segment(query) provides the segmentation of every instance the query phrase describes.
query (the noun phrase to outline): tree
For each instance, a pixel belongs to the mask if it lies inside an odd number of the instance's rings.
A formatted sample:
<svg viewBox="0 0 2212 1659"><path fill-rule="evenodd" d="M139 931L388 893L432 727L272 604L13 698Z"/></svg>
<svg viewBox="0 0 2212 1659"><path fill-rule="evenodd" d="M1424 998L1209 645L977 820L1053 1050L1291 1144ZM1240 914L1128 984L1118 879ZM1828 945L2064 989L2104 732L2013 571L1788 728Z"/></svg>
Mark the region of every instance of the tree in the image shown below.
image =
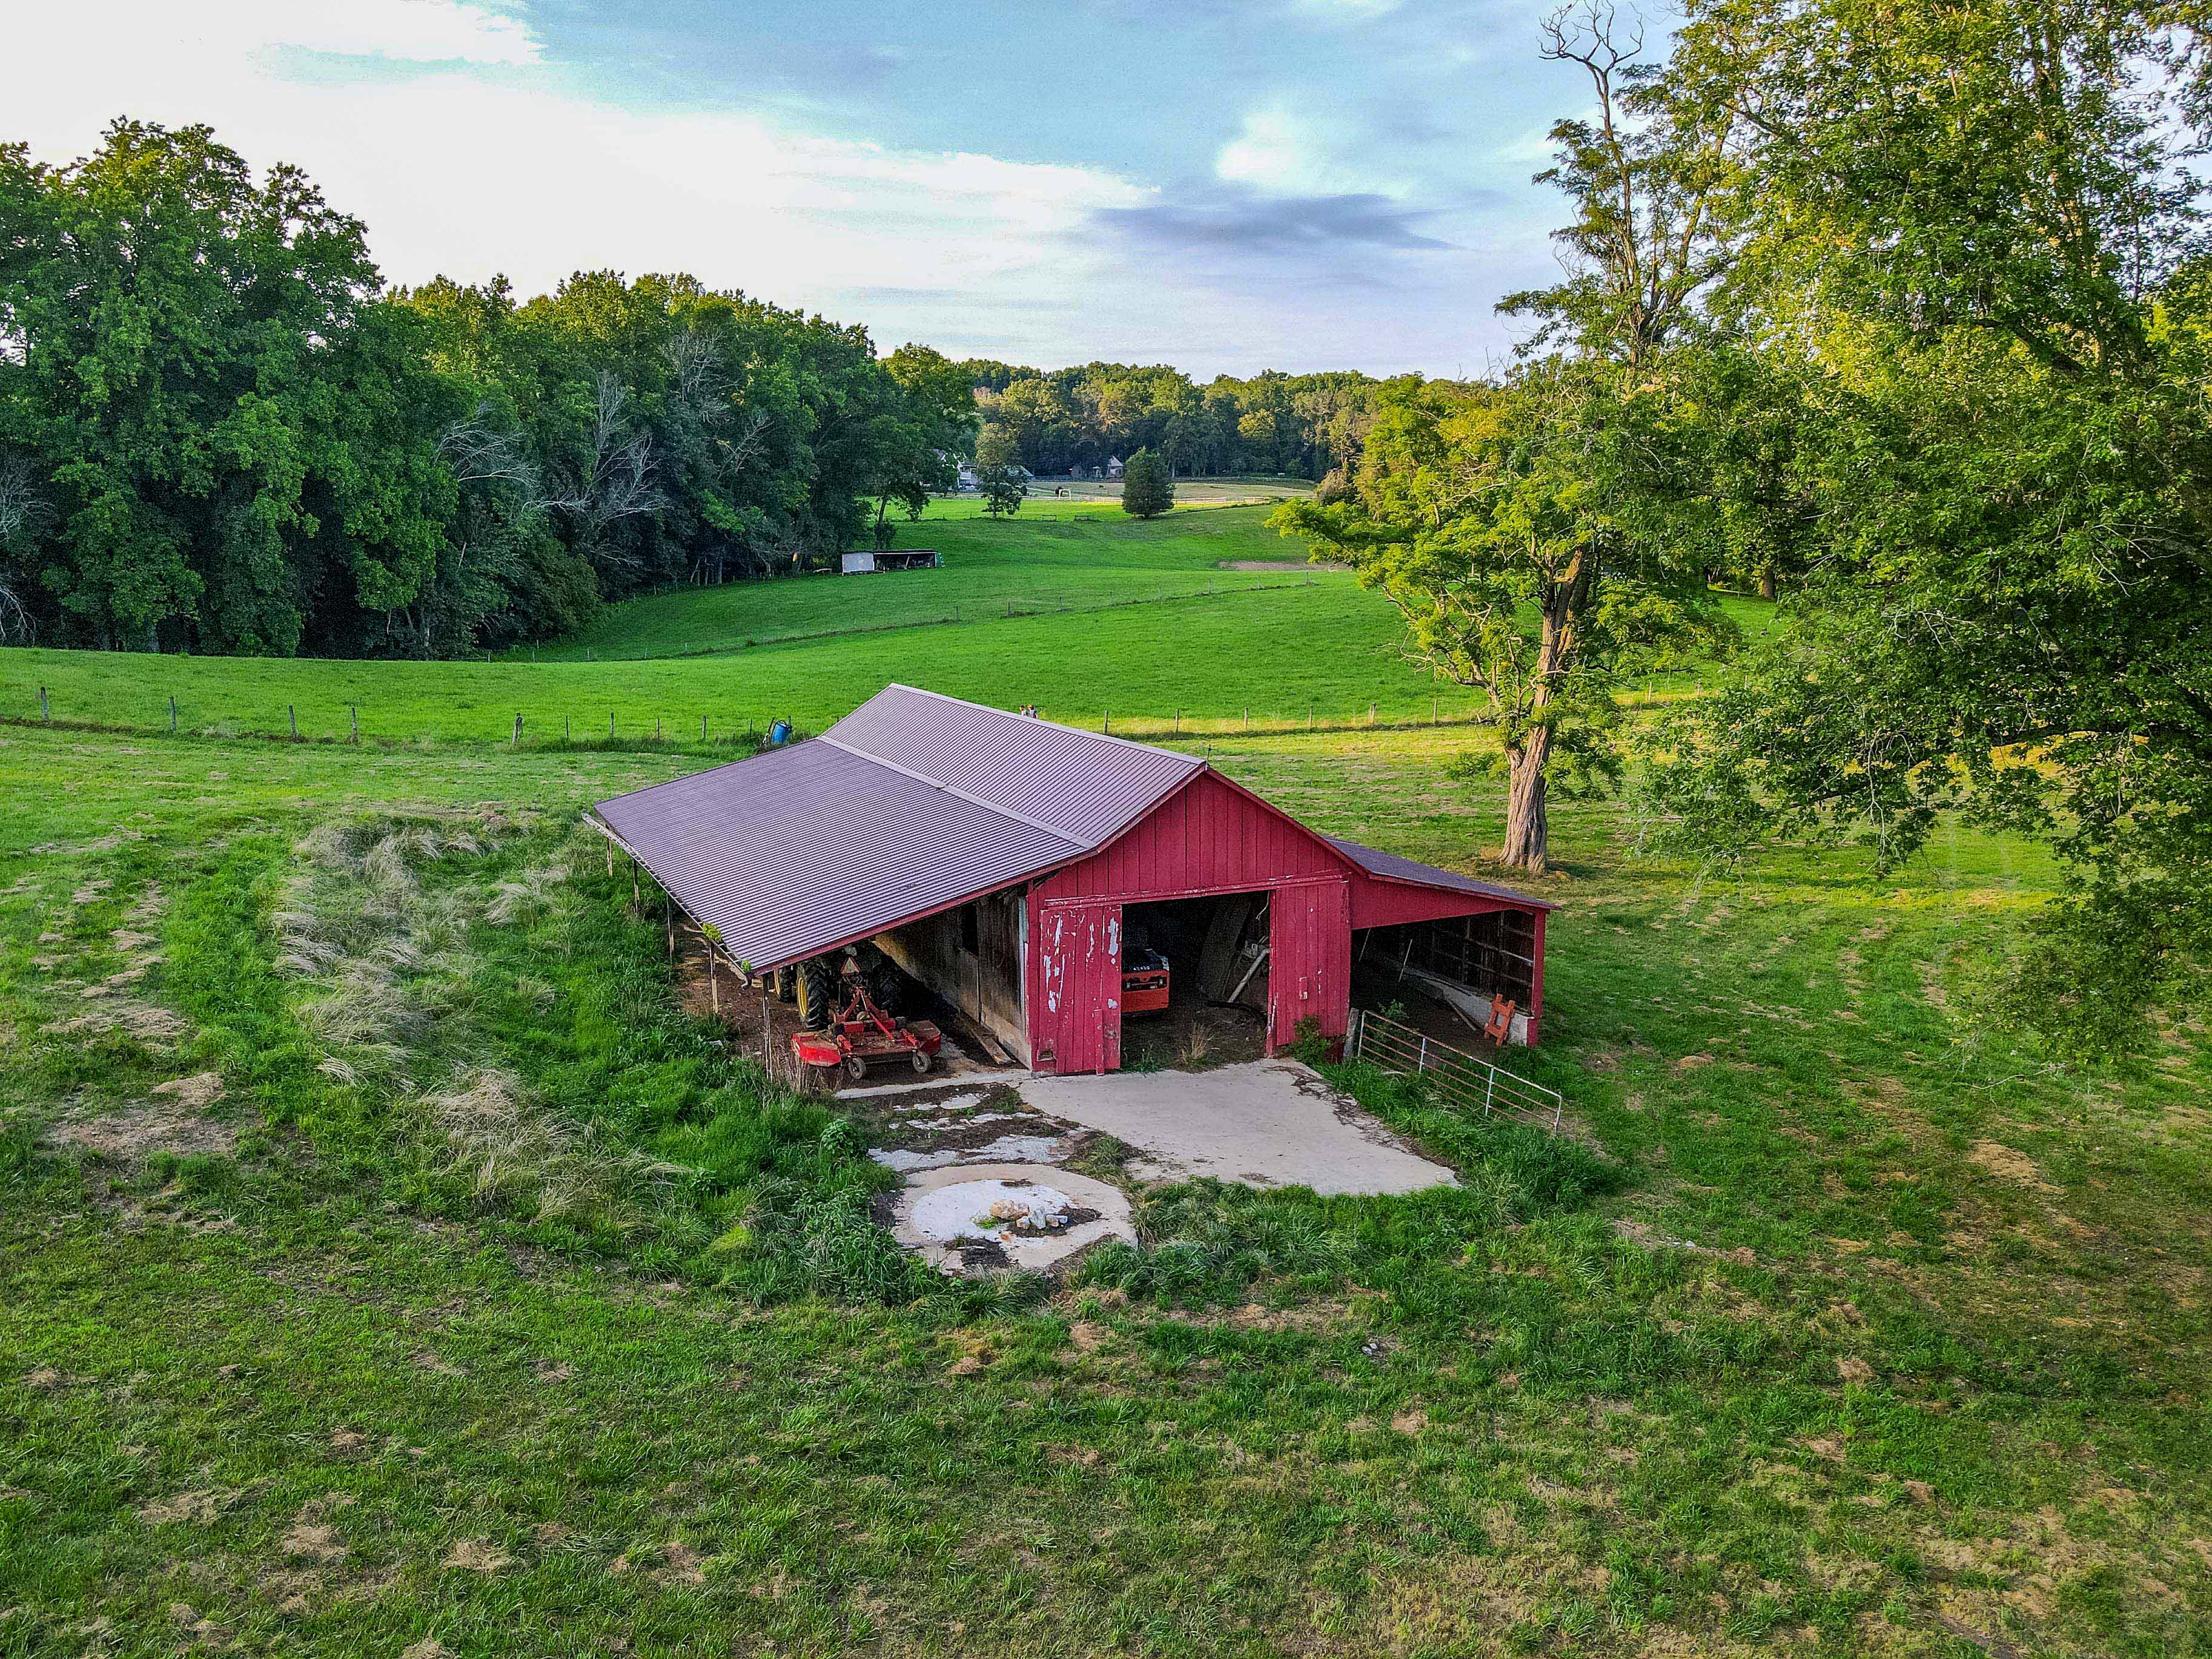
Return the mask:
<svg viewBox="0 0 2212 1659"><path fill-rule="evenodd" d="M1624 674L1726 637L1704 580L1702 549L1667 497L1686 426L1673 351L1697 318L1697 301L1729 263L1728 214L1734 176L1725 156L1728 118L1706 119L1667 100L1607 10L1556 14L1545 26L1545 56L1580 65L1591 82L1596 115L1553 127L1557 164L1539 177L1567 191L1574 217L1555 237L1567 258L1567 279L1552 289L1510 295L1500 308L1540 319L1527 360L1499 385L1470 387L1410 382L1386 389L1347 497L1286 504L1273 521L1348 562L1401 611L1413 656L1442 677L1480 690L1500 733L1507 787L1505 863L1539 872L1548 860L1548 799L1556 763L1571 787L1609 781L1617 770L1615 689Z"/></svg>
<svg viewBox="0 0 2212 1659"><path fill-rule="evenodd" d="M63 642L290 653L311 638L324 608L382 611L415 597L434 563L452 484L435 459L436 432L455 411L374 301L378 283L361 224L331 207L297 169L274 167L261 181L207 130L117 121L94 155L64 167L33 165L22 146L0 146L1 427L40 472L54 521L28 585Z"/></svg>
<svg viewBox="0 0 2212 1659"><path fill-rule="evenodd" d="M27 585L18 573L27 564L40 538L52 526L56 515L36 483L29 460L21 455L0 455L0 643L13 638L27 643L34 636L35 624L24 598Z"/></svg>
<svg viewBox="0 0 2212 1659"><path fill-rule="evenodd" d="M1506 863L1536 872L1547 866L1549 793L1609 783L1617 773L1615 693L1626 677L1713 645L1724 635L1693 554L1640 525L1632 514L1638 497L1617 451L1634 447L1606 386L1579 366L1552 362L1530 366L1499 386L1405 381L1384 397L1350 497L1336 503L1286 503L1272 522L1348 563L1397 608L1407 627L1409 654L1443 678L1478 690L1499 733L1507 786Z"/></svg>
<svg viewBox="0 0 2212 1659"><path fill-rule="evenodd" d="M873 490L877 502L873 539L878 550L890 546L894 536L887 517L892 501L899 502L910 519L921 517L930 493L949 490L956 482L958 460L975 443L976 421L972 388L963 370L932 348L909 343L890 355L884 366L900 396L886 413L877 439L878 458Z"/></svg>
<svg viewBox="0 0 2212 1659"><path fill-rule="evenodd" d="M1170 510L1175 498L1175 484L1165 461L1150 448L1139 450L1126 463L1121 501L1125 512L1147 520Z"/></svg>
<svg viewBox="0 0 2212 1659"><path fill-rule="evenodd" d="M982 428L976 444L975 475L988 514L994 517L1018 512L1027 494L1026 475L1018 459L1018 453L1013 436L1005 427L988 422Z"/></svg>
<svg viewBox="0 0 2212 1659"><path fill-rule="evenodd" d="M1751 181L1751 238L1734 303L1762 350L1808 354L1806 480L1819 532L1789 628L1729 691L1663 735L1650 806L1665 838L1740 857L1776 834L1862 839L1883 870L1915 854L1950 809L2053 842L2071 871L2071 892L2045 915L2001 1001L2062 1048L2089 1053L2140 1040L2148 1008L2201 994L2212 945L2212 449L2201 408L2212 369L2212 270L2193 253L2200 221L2185 173L2208 136L2201 18L2109 1L1966 0L1922 10L1855 0L1711 0L1693 10L1675 55L1682 94L1738 115Z"/></svg>

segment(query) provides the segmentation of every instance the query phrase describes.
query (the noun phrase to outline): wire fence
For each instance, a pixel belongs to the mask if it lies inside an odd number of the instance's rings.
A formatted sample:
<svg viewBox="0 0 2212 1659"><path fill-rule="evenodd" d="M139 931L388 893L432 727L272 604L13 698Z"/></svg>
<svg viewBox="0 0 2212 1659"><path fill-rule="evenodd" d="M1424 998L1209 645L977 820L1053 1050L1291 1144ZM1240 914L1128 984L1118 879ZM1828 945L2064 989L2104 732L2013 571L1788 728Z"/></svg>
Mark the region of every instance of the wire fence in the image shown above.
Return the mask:
<svg viewBox="0 0 2212 1659"><path fill-rule="evenodd" d="M793 739L807 734L795 718L773 708L732 714L726 699L710 709L644 713L632 701L614 708L527 704L525 687L520 707L475 717L451 711L432 724L416 709L398 714L368 702L263 702L246 694L105 696L79 703L41 684L30 706L0 707L0 725L195 738L233 738L393 747L438 745L521 750L659 750L721 754L759 749L779 724ZM1420 704L1374 701L1352 708L1324 708L1317 699L1300 707L1246 705L1232 710L1144 712L1039 710L1041 717L1105 734L1206 754L1242 739L1479 727L1491 720L1467 698L1438 695ZM1670 701L1680 693L1650 692L1626 696L1629 705Z"/></svg>
<svg viewBox="0 0 2212 1659"><path fill-rule="evenodd" d="M1564 1097L1559 1092L1510 1073L1487 1060L1366 1009L1353 1009L1346 1054L1395 1073L1423 1079L1437 1097L1463 1110L1479 1111L1486 1118L1504 1117L1557 1133L1564 1117Z"/></svg>

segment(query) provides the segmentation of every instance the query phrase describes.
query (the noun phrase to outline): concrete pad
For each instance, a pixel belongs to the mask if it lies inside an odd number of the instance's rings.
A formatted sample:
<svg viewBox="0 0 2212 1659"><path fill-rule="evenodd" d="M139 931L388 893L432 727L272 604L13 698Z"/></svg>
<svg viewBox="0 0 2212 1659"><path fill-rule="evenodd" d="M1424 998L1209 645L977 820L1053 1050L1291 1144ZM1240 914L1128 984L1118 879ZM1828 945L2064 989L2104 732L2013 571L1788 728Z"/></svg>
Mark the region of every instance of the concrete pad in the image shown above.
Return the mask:
<svg viewBox="0 0 2212 1659"><path fill-rule="evenodd" d="M892 1233L902 1244L946 1273L1016 1269L1046 1272L1107 1237L1135 1238L1127 1196L1102 1182L1042 1164L1012 1163L941 1168L914 1173L895 1198L891 1218ZM994 1206L1021 1214L988 1228L978 1220ZM1048 1225L1054 1217L1069 1218L1064 1227Z"/></svg>
<svg viewBox="0 0 2212 1659"><path fill-rule="evenodd" d="M1207 1176L1261 1187L1302 1185L1324 1194L1401 1194L1455 1182L1449 1169L1424 1158L1384 1125L1302 1062L1279 1058L1206 1071L1028 1078L1018 1085L1024 1102L1055 1117L1111 1135L1142 1153L1131 1172L1148 1180L1176 1180Z"/></svg>

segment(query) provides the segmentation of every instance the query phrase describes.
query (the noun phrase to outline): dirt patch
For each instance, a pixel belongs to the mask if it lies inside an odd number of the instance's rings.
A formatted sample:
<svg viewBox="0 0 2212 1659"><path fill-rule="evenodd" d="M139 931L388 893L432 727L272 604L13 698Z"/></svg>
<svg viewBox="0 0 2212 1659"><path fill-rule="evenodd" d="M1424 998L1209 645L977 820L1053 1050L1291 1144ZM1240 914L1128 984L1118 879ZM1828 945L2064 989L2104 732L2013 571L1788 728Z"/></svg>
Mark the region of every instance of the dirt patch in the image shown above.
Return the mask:
<svg viewBox="0 0 2212 1659"><path fill-rule="evenodd" d="M208 1118L192 1103L173 1097L131 1105L112 1112L63 1121L53 1128L53 1138L58 1142L104 1158L136 1164L160 1152L179 1157L230 1154L235 1148L238 1133L235 1126Z"/></svg>
<svg viewBox="0 0 2212 1659"><path fill-rule="evenodd" d="M328 1564L343 1559L347 1552L334 1527L313 1516L311 1510L304 1510L280 1540L280 1550L292 1559Z"/></svg>
<svg viewBox="0 0 2212 1659"><path fill-rule="evenodd" d="M498 1573L514 1564L514 1557L486 1540L465 1539L455 1543L442 1559L441 1565L447 1569L471 1571L488 1576Z"/></svg>
<svg viewBox="0 0 2212 1659"><path fill-rule="evenodd" d="M2061 1189L2042 1179L2039 1166L2023 1152L1992 1140L1975 1141L1969 1149L1968 1160L1978 1167L2003 1178L2040 1192L2056 1192Z"/></svg>
<svg viewBox="0 0 2212 1659"><path fill-rule="evenodd" d="M223 1098L224 1090L220 1073L207 1072L173 1080L155 1086L151 1092L154 1096L173 1098L179 1106L196 1111L204 1109Z"/></svg>
<svg viewBox="0 0 2212 1659"><path fill-rule="evenodd" d="M186 1021L170 1011L154 1005L126 1000L113 1000L106 1006L92 1009L67 1020L45 1025L44 1035L85 1039L120 1033L151 1048L171 1047L188 1030Z"/></svg>

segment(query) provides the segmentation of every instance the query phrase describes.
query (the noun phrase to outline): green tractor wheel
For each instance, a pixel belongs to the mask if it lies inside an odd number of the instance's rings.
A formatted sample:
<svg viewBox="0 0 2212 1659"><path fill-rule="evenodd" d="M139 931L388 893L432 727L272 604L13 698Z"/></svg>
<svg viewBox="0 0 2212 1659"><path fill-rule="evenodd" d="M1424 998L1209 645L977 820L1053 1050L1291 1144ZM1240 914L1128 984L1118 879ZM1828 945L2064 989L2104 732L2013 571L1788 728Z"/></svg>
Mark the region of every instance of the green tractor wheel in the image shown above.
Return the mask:
<svg viewBox="0 0 2212 1659"><path fill-rule="evenodd" d="M902 971L887 960L883 960L868 975L869 994L878 1007L886 1015L896 1017L906 1012L905 976Z"/></svg>
<svg viewBox="0 0 2212 1659"><path fill-rule="evenodd" d="M797 991L801 1024L809 1030L826 1030L836 1013L836 975L834 963L827 957L816 957L799 964Z"/></svg>

